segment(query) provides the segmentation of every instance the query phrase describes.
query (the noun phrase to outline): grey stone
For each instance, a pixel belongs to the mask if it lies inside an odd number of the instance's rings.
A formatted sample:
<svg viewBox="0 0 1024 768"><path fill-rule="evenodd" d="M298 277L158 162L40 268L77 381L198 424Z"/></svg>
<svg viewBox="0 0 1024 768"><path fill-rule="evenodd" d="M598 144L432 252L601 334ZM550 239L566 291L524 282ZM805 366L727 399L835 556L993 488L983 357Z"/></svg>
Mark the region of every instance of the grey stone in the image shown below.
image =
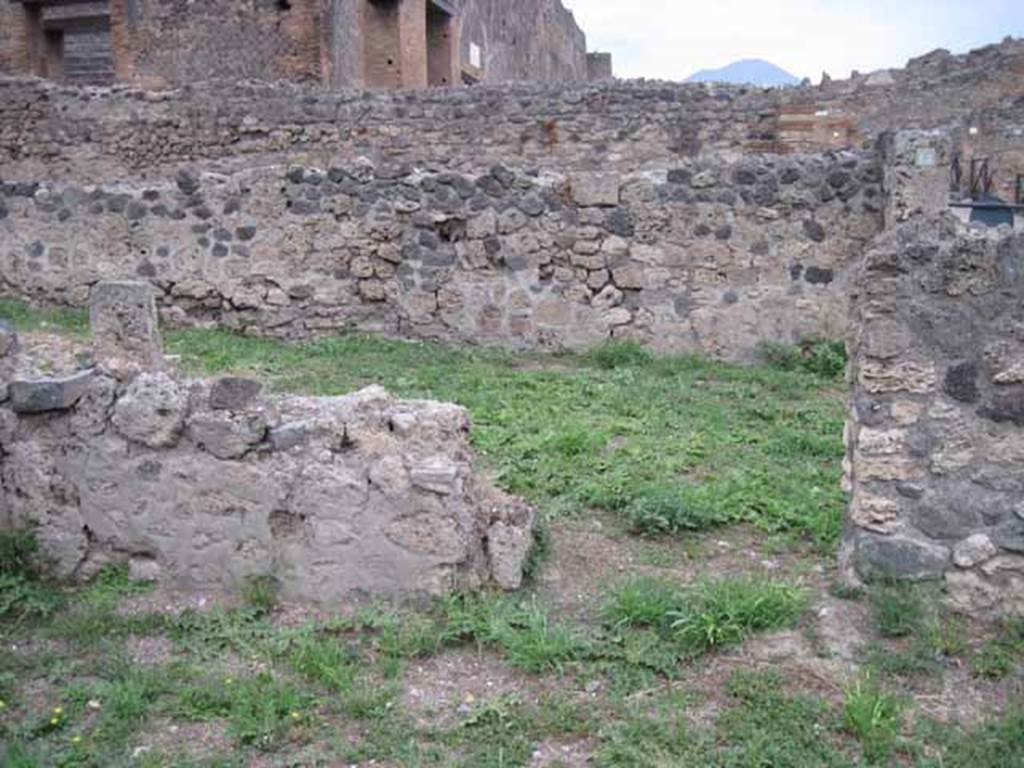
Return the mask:
<svg viewBox="0 0 1024 768"><path fill-rule="evenodd" d="M570 180L573 200L581 207L588 207L617 206L620 201L620 176L616 173L587 172L574 174Z"/></svg>
<svg viewBox="0 0 1024 768"><path fill-rule="evenodd" d="M916 539L901 535L885 536L860 532L856 541L855 566L864 579L894 578L914 580L931 580L941 578L949 566L950 553L947 547L925 540Z"/></svg>
<svg viewBox="0 0 1024 768"><path fill-rule="evenodd" d="M499 587L506 590L517 590L522 586L524 566L534 542L533 532L526 527L510 525L499 521L489 528L487 538L488 554L492 576Z"/></svg>
<svg viewBox="0 0 1024 768"><path fill-rule="evenodd" d="M271 428L268 434L268 439L272 450L280 452L286 452L306 444L309 439L309 429L304 423L291 423Z"/></svg>
<svg viewBox="0 0 1024 768"><path fill-rule="evenodd" d="M22 414L31 414L71 409L86 392L95 374L94 370L86 370L69 377L11 381L8 389L9 405L14 412Z"/></svg>
<svg viewBox="0 0 1024 768"><path fill-rule="evenodd" d="M188 433L193 444L222 460L239 459L262 442L267 434L267 426L261 415L229 413L222 411L192 414L188 422Z"/></svg>
<svg viewBox="0 0 1024 768"><path fill-rule="evenodd" d="M238 377L227 376L219 378L213 382L210 389L209 402L210 408L214 410L232 410L239 411L248 409L256 403L262 391L262 384L255 380Z"/></svg>
<svg viewBox="0 0 1024 768"><path fill-rule="evenodd" d="M825 241L826 237L826 229L818 222L812 219L808 219L803 222L803 230L807 237L817 244Z"/></svg>

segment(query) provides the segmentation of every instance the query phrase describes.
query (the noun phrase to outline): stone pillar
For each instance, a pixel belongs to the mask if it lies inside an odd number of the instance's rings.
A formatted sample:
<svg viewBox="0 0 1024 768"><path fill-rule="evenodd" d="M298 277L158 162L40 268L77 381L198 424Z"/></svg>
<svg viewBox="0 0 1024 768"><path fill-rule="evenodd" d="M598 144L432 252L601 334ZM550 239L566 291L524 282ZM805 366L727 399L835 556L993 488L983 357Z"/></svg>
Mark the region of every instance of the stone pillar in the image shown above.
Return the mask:
<svg viewBox="0 0 1024 768"><path fill-rule="evenodd" d="M851 497L842 562L849 578L892 577L915 580L944 580L952 606L969 614L1024 614L1024 342L1019 313L1024 301L1024 234L967 228L949 214L918 218L881 236L866 256L858 276L853 301L857 336L852 345L853 396L847 432L847 482Z"/></svg>
<svg viewBox="0 0 1024 768"><path fill-rule="evenodd" d="M917 215L934 215L948 210L950 199L950 168L953 156L953 142L950 133L944 130L905 130L885 135L882 140L885 170L884 187L886 191L885 221L887 227L893 227Z"/></svg>
<svg viewBox="0 0 1024 768"><path fill-rule="evenodd" d="M162 368L163 363L161 339L158 328L158 317L153 288L149 283L125 281L121 282L102 282L94 286L90 302L90 320L97 363L103 368L116 373L129 373Z"/></svg>
<svg viewBox="0 0 1024 768"><path fill-rule="evenodd" d="M0 403L4 403L8 398L8 388L14 373L14 360L19 348L18 338L12 326L0 319Z"/></svg>

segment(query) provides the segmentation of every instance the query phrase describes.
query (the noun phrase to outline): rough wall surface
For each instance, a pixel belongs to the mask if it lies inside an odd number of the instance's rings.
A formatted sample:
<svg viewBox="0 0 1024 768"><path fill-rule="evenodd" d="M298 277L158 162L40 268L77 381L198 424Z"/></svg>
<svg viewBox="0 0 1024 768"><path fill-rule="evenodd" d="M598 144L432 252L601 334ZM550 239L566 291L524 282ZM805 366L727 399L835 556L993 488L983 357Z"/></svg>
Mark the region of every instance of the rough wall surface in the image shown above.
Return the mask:
<svg viewBox="0 0 1024 768"><path fill-rule="evenodd" d="M848 434L848 480L852 494L845 558L862 577L893 576L916 579L944 579L953 605L969 612L1015 614L1024 611L1024 271L1024 235L1008 231L967 228L949 214L939 217L919 217L885 234L866 256L858 278L855 303L858 338L853 349L854 392Z"/></svg>
<svg viewBox="0 0 1024 768"><path fill-rule="evenodd" d="M203 177L187 173L146 187L6 186L1 200L6 214L0 224L0 288L40 300L83 306L97 280L145 277L159 289L166 320L176 324L211 321L247 332L297 338L313 333L354 328L400 336L522 347L585 348L612 337L635 338L663 351L700 351L727 357L749 357L760 341L842 336L846 328L847 272L881 225L881 171L873 152L818 156L761 156L732 163L722 156L680 161L669 169L620 176L616 173L531 174L499 167L477 176L417 171L407 164L373 166L367 161L326 169L272 167L233 176Z"/></svg>
<svg viewBox="0 0 1024 768"><path fill-rule="evenodd" d="M120 80L149 88L183 85L216 77L228 79L254 78L299 81L321 81L321 0L296 0L286 3L269 0L242 3L219 0L111 0L111 20L118 32L115 42L115 56Z"/></svg>
<svg viewBox="0 0 1024 768"><path fill-rule="evenodd" d="M188 589L236 590L251 576L274 576L287 598L325 602L360 593L383 596L434 595L490 583L516 589L532 539L533 510L498 491L474 473L467 412L455 405L395 400L378 387L340 398L263 397L256 382L244 380L189 381L159 369L141 370L121 365L132 348L116 352L110 348L153 327L136 319L145 314L145 304L130 301L138 286L102 286L107 298L93 309L99 367L82 371L69 366L44 378L32 374L32 360L12 360L14 337L0 329L0 370L6 383L0 402L0 526L36 525L41 544L62 577L84 578L107 562L128 562L134 574ZM110 331L127 317L135 318L114 335Z"/></svg>
<svg viewBox="0 0 1024 768"><path fill-rule="evenodd" d="M0 4L0 73L15 74L29 74L31 70L27 40L28 33L26 28L24 8L20 5L4 2Z"/></svg>
<svg viewBox="0 0 1024 768"><path fill-rule="evenodd" d="M510 13L507 0L460 0L462 62L471 63L470 46L476 43L482 50L484 70L483 82L494 83L521 81L552 82L586 82L589 77L585 35L576 22L572 13L565 8L560 0L517 0L515 13Z"/></svg>

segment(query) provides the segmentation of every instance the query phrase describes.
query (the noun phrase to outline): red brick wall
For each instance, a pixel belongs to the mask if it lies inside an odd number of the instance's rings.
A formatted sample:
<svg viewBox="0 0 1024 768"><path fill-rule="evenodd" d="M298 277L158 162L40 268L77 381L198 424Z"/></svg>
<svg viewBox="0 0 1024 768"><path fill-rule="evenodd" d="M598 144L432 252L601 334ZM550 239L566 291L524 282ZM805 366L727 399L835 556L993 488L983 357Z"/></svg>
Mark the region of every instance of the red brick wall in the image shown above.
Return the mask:
<svg viewBox="0 0 1024 768"><path fill-rule="evenodd" d="M146 87L176 86L208 79L323 80L328 63L322 58L322 0L111 0L115 66L119 79Z"/></svg>
<svg viewBox="0 0 1024 768"><path fill-rule="evenodd" d="M0 74L9 74L16 75L29 73L30 69L24 8L19 4L13 4L6 1L0 3Z"/></svg>

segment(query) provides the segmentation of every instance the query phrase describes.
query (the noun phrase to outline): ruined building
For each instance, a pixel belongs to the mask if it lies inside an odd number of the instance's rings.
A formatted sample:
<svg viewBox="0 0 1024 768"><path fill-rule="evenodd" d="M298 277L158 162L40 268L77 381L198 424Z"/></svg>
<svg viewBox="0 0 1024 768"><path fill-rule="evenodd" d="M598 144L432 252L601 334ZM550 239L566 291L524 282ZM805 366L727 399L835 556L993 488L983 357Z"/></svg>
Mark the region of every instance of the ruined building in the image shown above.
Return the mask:
<svg viewBox="0 0 1024 768"><path fill-rule="evenodd" d="M25 77L0 79L0 293L59 306L94 306L108 281L146 282L166 326L210 325L288 340L355 330L395 337L529 349L586 349L611 338L634 340L658 351L750 360L761 343L845 338L854 361L846 436L848 508L843 549L844 572L943 581L954 605L977 614L1024 611L1024 41L1011 39L959 56L940 50L893 69L811 87L780 90L619 81L575 85L526 83L408 92L332 89L292 82L218 82L161 92L132 88L83 90ZM104 373L90 374L95 396L22 379L17 355L7 354L11 394L0 405L0 526L24 519L44 522L43 545L53 552L69 552L70 571L112 552L196 581L226 583L240 574L212 573L208 534L250 549L252 562L281 564L296 595L310 594L336 572L339 585L437 591L462 583L516 583L531 513L475 484L458 410L391 402L382 393L327 403L258 398L223 410L204 383L167 383L171 408ZM226 495L218 474L192 474L179 493L206 496L194 518L183 519L162 496L142 516L123 502L144 496L150 463L207 471L205 454L218 456L229 491L246 483L231 478L259 475L258 498L244 500L252 527L229 528L216 517ZM345 539L322 499L341 498L349 487L381 555L370 586L343 570L303 571L304 546ZM201 63L216 24L195 25L172 56L176 38L169 20L163 44L139 46L132 65L140 83L156 72L175 81ZM459 6L460 44L479 39L487 76L517 76L515 59L483 34L494 22L467 1ZM269 60L300 74L313 55L300 46L270 57L234 42L224 50L244 50L232 75ZM363 432L362 453L322 442L338 422ZM139 411L171 419L170 436L153 444ZM311 499L288 495L293 468L310 474ZM311 440L286 447L296 422L311 422ZM418 414L408 434L389 427L398 413ZM198 0L171 19L198 19L206 5ZM184 551L177 544L196 519L204 526ZM130 442L141 475L118 462ZM546 47L550 40L509 32L510 39ZM552 55L546 75L574 71ZM134 3L137 31L153 17ZM111 33L118 28L122 4L112 2ZM404 3L392 5L402 41ZM279 11L296 24L303 3ZM124 522L101 529L108 512ZM259 459L278 474L258 475ZM81 537L80 518L97 538Z"/></svg>
<svg viewBox="0 0 1024 768"><path fill-rule="evenodd" d="M585 34L558 0L337 0L0 0L0 74L32 74L75 85L106 85L121 81L149 88L173 87L213 79L251 79L317 82L333 87L409 88L510 81L577 82L611 77L610 55L587 53Z"/></svg>

